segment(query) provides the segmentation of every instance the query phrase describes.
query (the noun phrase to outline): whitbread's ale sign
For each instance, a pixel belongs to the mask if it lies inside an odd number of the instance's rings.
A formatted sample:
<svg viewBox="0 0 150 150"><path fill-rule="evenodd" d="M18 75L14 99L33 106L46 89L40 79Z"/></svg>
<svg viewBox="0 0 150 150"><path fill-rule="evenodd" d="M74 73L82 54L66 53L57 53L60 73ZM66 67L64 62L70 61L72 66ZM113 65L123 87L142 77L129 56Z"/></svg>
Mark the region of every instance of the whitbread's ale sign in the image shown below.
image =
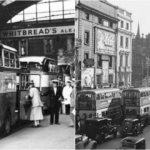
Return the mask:
<svg viewBox="0 0 150 150"><path fill-rule="evenodd" d="M22 29L12 30L8 30L0 31L0 37L3 38L8 38L23 37L39 36L51 35L64 34L71 34L75 33L75 29L74 26L64 26L60 27L53 27L37 28Z"/></svg>

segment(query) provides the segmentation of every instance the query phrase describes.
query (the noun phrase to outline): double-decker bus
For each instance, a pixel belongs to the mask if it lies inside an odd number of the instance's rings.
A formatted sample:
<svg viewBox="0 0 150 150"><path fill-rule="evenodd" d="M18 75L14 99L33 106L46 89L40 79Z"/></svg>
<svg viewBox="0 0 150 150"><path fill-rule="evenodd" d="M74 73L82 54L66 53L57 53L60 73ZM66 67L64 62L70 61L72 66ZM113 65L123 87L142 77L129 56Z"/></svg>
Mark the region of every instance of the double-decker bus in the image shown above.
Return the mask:
<svg viewBox="0 0 150 150"><path fill-rule="evenodd" d="M122 112L122 105L121 107L122 102L121 101L120 90L115 88L109 88L107 89L103 89L85 90L81 91L77 93L76 104L76 109L78 113L80 122L80 129L83 130L84 130L85 121L87 118L96 117L100 117L111 118L112 120L112 124L120 125L123 115Z"/></svg>
<svg viewBox="0 0 150 150"><path fill-rule="evenodd" d="M125 90L124 89L122 94L123 98L123 102L124 112L125 118L138 118L145 126L150 123L150 87L142 87L140 88L133 88Z"/></svg>
<svg viewBox="0 0 150 150"><path fill-rule="evenodd" d="M21 119L19 113L20 115L19 98L19 92L17 86L18 85L17 78L18 74L21 72L20 67L19 59L17 54L17 50L8 46L4 45L5 44L0 43L0 126L1 132L2 130L4 134L8 134L10 132L11 126L12 125L13 125L18 121L16 120Z"/></svg>
<svg viewBox="0 0 150 150"><path fill-rule="evenodd" d="M57 61L53 59L43 56L26 56L28 57L24 57L20 58L20 60L21 66L24 71L25 72L21 74L20 81L21 79L20 84L21 84L20 87L22 91L21 97L25 97L24 96L28 89L27 87L28 87L27 85L29 81L29 80L33 80L34 84L35 82L35 88L36 86L39 90L39 91L44 93L48 91L50 86L52 86L52 80L57 78L58 76L61 77L62 75L58 73L58 70ZM45 113L49 113L49 108L50 104L49 101L49 97L47 96L43 97L41 97L41 99L44 105L44 111Z"/></svg>

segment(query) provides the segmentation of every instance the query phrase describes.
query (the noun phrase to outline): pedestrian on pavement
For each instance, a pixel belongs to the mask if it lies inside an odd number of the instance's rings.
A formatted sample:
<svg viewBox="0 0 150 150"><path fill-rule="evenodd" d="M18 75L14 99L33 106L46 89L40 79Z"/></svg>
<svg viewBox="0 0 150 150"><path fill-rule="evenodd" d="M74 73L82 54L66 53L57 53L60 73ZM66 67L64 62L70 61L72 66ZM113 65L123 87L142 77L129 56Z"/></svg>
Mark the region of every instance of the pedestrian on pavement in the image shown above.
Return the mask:
<svg viewBox="0 0 150 150"><path fill-rule="evenodd" d="M40 94L43 96L45 96L49 95L50 101L50 113L51 111L50 116L50 124L52 125L54 122L54 115L55 117L55 124L59 125L60 124L59 121L59 114L60 102L62 99L62 93L60 88L58 88L58 80L53 80L52 83L53 83L53 87L50 87L50 90L48 92Z"/></svg>
<svg viewBox="0 0 150 150"><path fill-rule="evenodd" d="M71 94L73 89L71 85L71 82L73 81L69 80L68 80L65 87L63 89L63 93L62 94L64 98L64 102L66 110L66 114L69 115L70 113L70 104Z"/></svg>
<svg viewBox="0 0 150 150"><path fill-rule="evenodd" d="M76 91L75 86L75 80L72 80L71 84L73 88L73 89L70 96L71 97L70 100L70 117L71 117L73 124L69 127L74 127L75 119L75 95Z"/></svg>
<svg viewBox="0 0 150 150"><path fill-rule="evenodd" d="M29 86L29 95L25 96L26 99L30 99L32 103L31 106L30 120L33 120L34 122L34 127L38 127L40 126L40 122L38 121L43 120L43 116L42 111L43 104L41 100L39 91L38 90L35 86L33 81L30 81Z"/></svg>

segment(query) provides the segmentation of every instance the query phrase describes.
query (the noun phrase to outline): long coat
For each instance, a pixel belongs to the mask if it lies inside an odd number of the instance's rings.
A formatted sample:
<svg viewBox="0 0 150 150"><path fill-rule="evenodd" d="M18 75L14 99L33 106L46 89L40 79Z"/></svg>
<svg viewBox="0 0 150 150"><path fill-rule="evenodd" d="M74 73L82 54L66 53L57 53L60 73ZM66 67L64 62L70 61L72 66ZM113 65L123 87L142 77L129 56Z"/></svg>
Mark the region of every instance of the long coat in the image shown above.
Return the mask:
<svg viewBox="0 0 150 150"><path fill-rule="evenodd" d="M49 95L50 101L50 107L53 107L58 106L59 107L60 106L60 102L59 99L62 98L62 92L61 88L57 87L57 91L55 96L54 88L52 87L49 88L51 89L47 92L43 94L42 95L42 96L46 96Z"/></svg>

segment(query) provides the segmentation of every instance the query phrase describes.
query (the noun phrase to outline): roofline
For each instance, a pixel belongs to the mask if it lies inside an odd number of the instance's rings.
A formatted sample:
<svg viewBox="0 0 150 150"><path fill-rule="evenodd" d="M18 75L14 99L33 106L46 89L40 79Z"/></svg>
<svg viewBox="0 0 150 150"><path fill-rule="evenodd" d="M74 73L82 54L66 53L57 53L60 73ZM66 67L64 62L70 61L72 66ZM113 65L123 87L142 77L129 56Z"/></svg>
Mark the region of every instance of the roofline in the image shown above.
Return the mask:
<svg viewBox="0 0 150 150"><path fill-rule="evenodd" d="M111 16L103 12L97 10L84 4L80 2L80 3L77 4L76 7L81 9L81 7L85 9L89 10L96 13L97 14L99 14L107 17L111 19L117 21L115 22L119 22L119 19L116 17Z"/></svg>

